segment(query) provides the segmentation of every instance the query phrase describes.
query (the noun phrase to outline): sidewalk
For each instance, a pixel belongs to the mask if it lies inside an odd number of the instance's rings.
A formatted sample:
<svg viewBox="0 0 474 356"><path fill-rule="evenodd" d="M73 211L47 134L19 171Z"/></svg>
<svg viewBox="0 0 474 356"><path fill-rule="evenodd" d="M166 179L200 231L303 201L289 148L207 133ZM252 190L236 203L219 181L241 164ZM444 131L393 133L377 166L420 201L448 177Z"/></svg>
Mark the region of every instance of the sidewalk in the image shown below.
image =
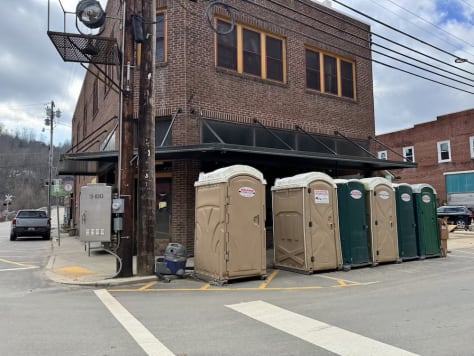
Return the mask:
<svg viewBox="0 0 474 356"><path fill-rule="evenodd" d="M46 268L46 276L50 279L58 283L91 286L100 286L105 287L136 283L145 283L158 280L155 275L145 276L136 276L136 261L134 256L134 267L133 265L134 276L125 278L113 278L116 274L116 257L102 250L95 250L87 251L85 243L79 240L79 236L72 236L62 233L59 241L57 238L57 230L52 233L51 248L52 253Z"/></svg>

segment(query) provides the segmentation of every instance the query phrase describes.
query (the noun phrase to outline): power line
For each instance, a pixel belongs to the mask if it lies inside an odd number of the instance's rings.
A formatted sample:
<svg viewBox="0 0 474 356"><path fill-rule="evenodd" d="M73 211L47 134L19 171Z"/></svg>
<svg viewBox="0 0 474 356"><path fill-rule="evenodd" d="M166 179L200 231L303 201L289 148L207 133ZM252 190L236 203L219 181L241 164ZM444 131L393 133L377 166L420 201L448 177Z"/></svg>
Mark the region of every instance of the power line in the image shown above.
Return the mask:
<svg viewBox="0 0 474 356"><path fill-rule="evenodd" d="M394 66L380 61L375 60L372 58L351 52L346 48L342 48L330 43L323 41L319 38L317 39L309 35L293 29L283 26L279 24L280 27L310 39L315 40L350 54L373 62L388 67L392 69L396 69L402 72L448 87L471 94L474 94L473 92L426 77ZM249 0L244 0L244 1L259 7L280 16L284 17L286 16L265 6L256 3ZM317 22L318 20L298 11L281 4L274 2L276 1L268 0L271 2L281 7L307 17ZM349 42L353 45L368 49L368 48L356 43L352 42L345 38L340 37L325 31L319 30L319 31L327 34L344 41ZM274 24L267 20L250 13L234 8L232 9L235 11L239 11L247 15L257 19L263 22ZM312 26L293 18L292 20L307 27L311 27ZM344 32L344 33L352 36L358 38L355 34ZM455 79L447 78L450 80L456 81ZM407 64L415 66L406 62L404 62ZM437 72L433 74L440 75ZM320 10L319 8L315 8L316 10ZM327 25L330 27L327 23L322 24ZM307 5L309 6L314 8L313 6ZM424 69L422 69L428 71L430 70ZM381 54L387 56L389 55Z"/></svg>
<svg viewBox="0 0 474 356"><path fill-rule="evenodd" d="M345 4L338 0L331 0L334 2L360 15L365 17L394 31L404 35L407 37L412 39L427 46L437 50L456 59L460 58L450 52L440 48L439 47L429 43L412 35L398 29L379 20L373 17L351 7ZM474 64L468 60L464 61L474 65Z"/></svg>
<svg viewBox="0 0 474 356"><path fill-rule="evenodd" d="M434 23L422 17L408 9L398 4L392 0L386 0L393 4L393 5L410 14L418 18L424 22L431 25L432 26L443 32L449 36L458 40L472 47L473 47L473 44L445 30L441 27ZM371 0L373 3L393 13L397 16L402 17L395 12L391 10L377 2L373 0ZM455 46L455 45L449 42L445 41L445 42L450 44L451 45ZM415 24L414 25L421 29L421 27ZM465 52L471 55L473 55L471 53L467 52ZM437 37L441 39L440 37L436 36Z"/></svg>

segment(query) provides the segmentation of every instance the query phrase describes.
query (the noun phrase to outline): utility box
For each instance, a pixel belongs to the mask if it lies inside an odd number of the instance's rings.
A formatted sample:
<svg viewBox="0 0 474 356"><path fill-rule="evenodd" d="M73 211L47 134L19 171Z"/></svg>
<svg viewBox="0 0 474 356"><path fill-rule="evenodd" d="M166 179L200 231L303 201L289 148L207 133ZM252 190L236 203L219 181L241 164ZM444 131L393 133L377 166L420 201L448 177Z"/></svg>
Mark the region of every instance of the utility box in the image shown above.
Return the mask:
<svg viewBox="0 0 474 356"><path fill-rule="evenodd" d="M399 256L402 261L418 258L417 237L417 232L413 194L411 186L405 183L393 184L395 191L397 214L397 227L399 250Z"/></svg>
<svg viewBox="0 0 474 356"><path fill-rule="evenodd" d="M224 283L232 279L266 275L265 188L266 183L261 172L249 166L243 165L234 165L206 173L201 173L195 184L195 240L194 271L197 276L204 279Z"/></svg>
<svg viewBox="0 0 474 356"><path fill-rule="evenodd" d="M97 242L105 242L111 240L111 221L112 189L104 183L96 183L81 187L80 198L80 216L79 220L80 236L80 241Z"/></svg>
<svg viewBox="0 0 474 356"><path fill-rule="evenodd" d="M337 186L340 237L344 271L353 268L371 264L371 257L370 246L371 248L369 229L367 221L366 206L366 198L367 192L363 183L355 179L348 180L342 179L334 179Z"/></svg>
<svg viewBox="0 0 474 356"><path fill-rule="evenodd" d="M412 185L412 187L415 203L415 213L417 228L418 240L418 249L420 258L431 257L436 257L441 255L441 247L440 236L436 206L436 190L429 184L420 183Z"/></svg>
<svg viewBox="0 0 474 356"><path fill-rule="evenodd" d="M311 273L322 270L342 269L342 258L338 225L338 218L337 187L332 178L324 173L316 172L310 172L276 180L272 190L273 212L274 262L276 267L303 273Z"/></svg>
<svg viewBox="0 0 474 356"><path fill-rule="evenodd" d="M372 177L359 180L364 183L365 187L368 192L366 200L371 241L372 265L385 262L397 262L399 259L398 244L397 223L395 193L393 186L387 179L379 177Z"/></svg>

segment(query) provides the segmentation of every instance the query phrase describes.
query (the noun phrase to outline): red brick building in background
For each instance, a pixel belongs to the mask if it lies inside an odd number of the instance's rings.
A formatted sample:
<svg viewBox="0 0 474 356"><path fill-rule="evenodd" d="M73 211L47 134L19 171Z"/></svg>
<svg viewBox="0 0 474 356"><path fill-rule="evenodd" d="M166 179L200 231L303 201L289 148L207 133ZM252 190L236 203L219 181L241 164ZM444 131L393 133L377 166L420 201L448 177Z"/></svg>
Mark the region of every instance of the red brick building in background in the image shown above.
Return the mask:
<svg viewBox="0 0 474 356"><path fill-rule="evenodd" d="M268 190L276 178L311 171L322 171L334 177L369 176L381 170L416 166L400 159L381 160L367 152L375 152L368 137L375 135L372 67L370 43L370 26L311 0L285 0L250 2L238 0L225 1L230 7L212 6L206 1L183 1L157 0L155 73L156 159L156 248L158 255L169 241L181 243L192 253L194 240L194 184L199 174L232 164L248 164L260 170L266 178ZM120 66L103 65L98 68L89 67L74 114L72 135L73 151L63 157L60 173L76 176L75 197L79 192L79 187L92 180L117 185L117 160L120 136L118 122L120 104L119 95L112 82L119 82ZM120 20L106 21L104 36L116 38L119 49L123 46ZM123 9L120 1L108 0L107 15L120 19ZM136 60L131 67L131 82L137 100L140 64ZM271 209L267 214L267 225L271 227ZM268 191L267 210L272 208ZM136 121L140 120L135 99ZM79 213L76 201L75 220ZM135 170L137 160L133 160L131 164Z"/></svg>
<svg viewBox="0 0 474 356"><path fill-rule="evenodd" d="M403 182L412 184L425 183L432 185L437 190L438 204L443 204L447 202L446 180L445 179L446 173L474 171L474 109L438 116L436 120L416 125L412 128L376 136L376 139L389 146L377 145L378 156L392 159L404 157L418 164L417 168L393 170L392 174L401 177L393 182Z"/></svg>

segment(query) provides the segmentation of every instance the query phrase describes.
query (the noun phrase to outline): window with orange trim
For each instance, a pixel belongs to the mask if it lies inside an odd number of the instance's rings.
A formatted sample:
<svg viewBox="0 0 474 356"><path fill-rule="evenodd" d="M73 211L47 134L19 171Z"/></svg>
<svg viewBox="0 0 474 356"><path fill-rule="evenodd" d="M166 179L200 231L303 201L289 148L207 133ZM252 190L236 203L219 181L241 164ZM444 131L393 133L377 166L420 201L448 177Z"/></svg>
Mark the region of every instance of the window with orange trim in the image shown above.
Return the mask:
<svg viewBox="0 0 474 356"><path fill-rule="evenodd" d="M306 88L341 97L355 99L355 63L332 54L330 54L307 48L306 49Z"/></svg>
<svg viewBox="0 0 474 356"><path fill-rule="evenodd" d="M217 19L216 50L216 66L259 77L263 79L286 83L286 56L285 49L286 43L284 38L236 23L232 31L228 32L231 28L231 24L225 20Z"/></svg>

